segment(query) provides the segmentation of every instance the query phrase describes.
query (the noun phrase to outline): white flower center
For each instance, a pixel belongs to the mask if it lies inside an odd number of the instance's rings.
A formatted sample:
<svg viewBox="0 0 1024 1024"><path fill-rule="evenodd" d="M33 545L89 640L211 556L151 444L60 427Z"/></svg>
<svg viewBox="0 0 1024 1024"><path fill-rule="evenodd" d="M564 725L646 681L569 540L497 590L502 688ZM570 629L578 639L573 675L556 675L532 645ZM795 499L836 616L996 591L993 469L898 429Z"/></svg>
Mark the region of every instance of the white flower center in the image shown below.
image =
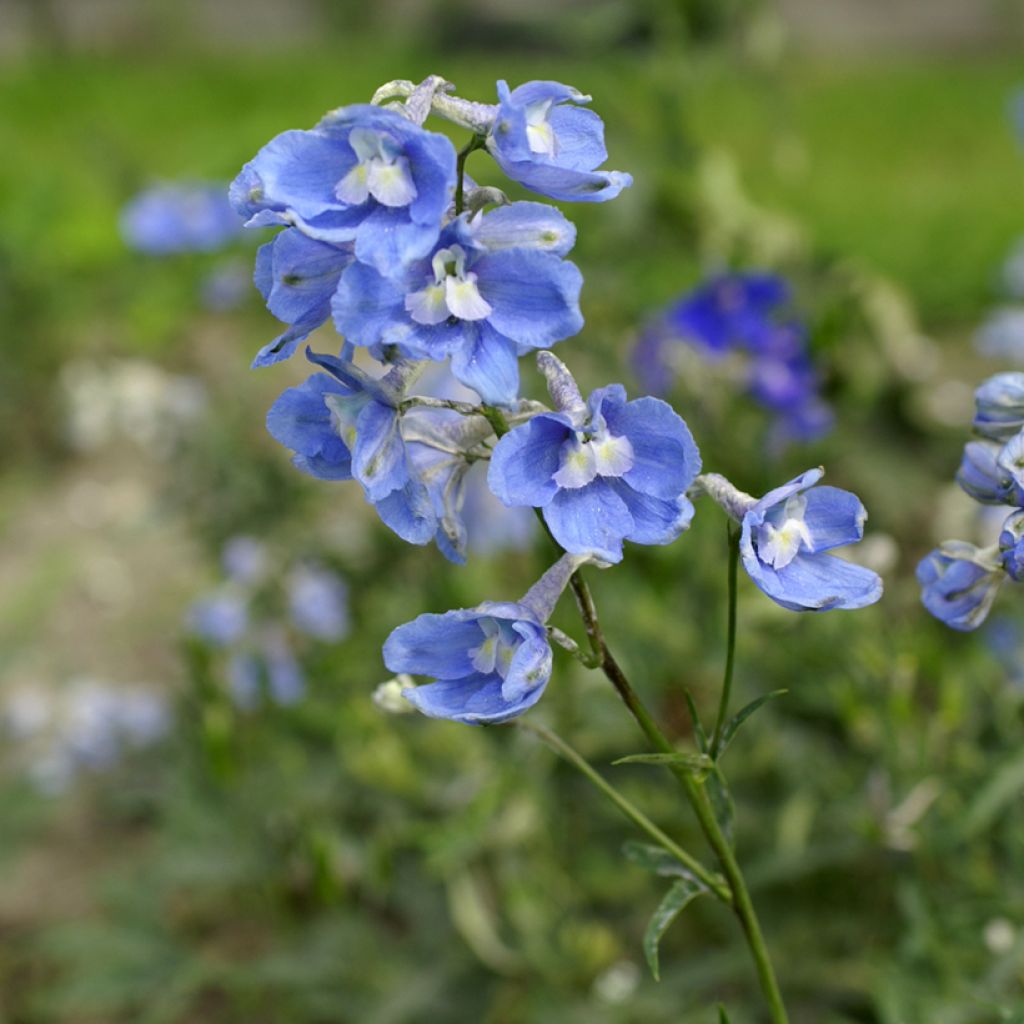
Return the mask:
<svg viewBox="0 0 1024 1024"><path fill-rule="evenodd" d="M406 295L404 304L406 310L415 322L426 325L442 323L450 317L468 321L483 320L492 313L493 307L481 296L477 284L477 274L465 271L466 253L460 245L454 245L437 251L432 259L433 281L421 290Z"/></svg>
<svg viewBox="0 0 1024 1024"><path fill-rule="evenodd" d="M560 465L553 478L559 487L566 489L580 489L599 477L620 477L632 468L634 460L633 448L627 437L610 435L605 427L589 435L582 432L576 432L562 445Z"/></svg>
<svg viewBox="0 0 1024 1024"><path fill-rule="evenodd" d="M813 542L804 519L807 501L802 495L793 495L785 503L781 515L777 517L777 524L767 520L759 527L757 535L757 552L760 559L777 570L786 566L794 559L801 549L813 550Z"/></svg>
<svg viewBox="0 0 1024 1024"><path fill-rule="evenodd" d="M358 163L336 184L335 193L338 199L352 205L361 205L371 196L380 204L390 207L405 207L416 198L417 192L408 161L394 141L389 136L364 128L355 128L350 132L348 140L357 157Z"/></svg>
<svg viewBox="0 0 1024 1024"><path fill-rule="evenodd" d="M552 103L550 99L526 106L525 112L527 140L531 152L544 155L552 158L556 155L557 147L557 140L553 129L548 120L548 116Z"/></svg>
<svg viewBox="0 0 1024 1024"><path fill-rule="evenodd" d="M506 679L514 656L523 639L505 622L500 623L492 617L478 619L478 624L485 637L481 644L470 651L471 658L474 669L482 674L497 673L501 679Z"/></svg>

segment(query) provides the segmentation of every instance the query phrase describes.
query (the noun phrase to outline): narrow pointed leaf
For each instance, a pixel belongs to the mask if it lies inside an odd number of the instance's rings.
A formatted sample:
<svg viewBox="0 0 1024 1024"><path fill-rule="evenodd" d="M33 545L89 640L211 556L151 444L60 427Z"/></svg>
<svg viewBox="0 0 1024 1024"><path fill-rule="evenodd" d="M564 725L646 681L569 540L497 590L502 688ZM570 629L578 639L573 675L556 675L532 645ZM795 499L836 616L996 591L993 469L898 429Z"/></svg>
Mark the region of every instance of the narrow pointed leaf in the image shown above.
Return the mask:
<svg viewBox="0 0 1024 1024"><path fill-rule="evenodd" d="M623 845L623 853L627 859L641 867L663 877L677 877L690 880L702 886L689 869L661 847L634 840L628 840Z"/></svg>
<svg viewBox="0 0 1024 1024"><path fill-rule="evenodd" d="M613 761L612 765L635 764L661 765L673 767L680 767L701 780L707 776L714 764L706 753L696 754L683 752L673 753L647 753L626 756Z"/></svg>
<svg viewBox="0 0 1024 1024"><path fill-rule="evenodd" d="M716 819L730 846L734 845L734 824L735 810L732 798L722 773L717 768L706 778L705 785Z"/></svg>
<svg viewBox="0 0 1024 1024"><path fill-rule="evenodd" d="M732 717L723 729L719 752L719 757L724 752L729 743L743 723L764 704L771 700L787 693L787 689L778 689L756 699L745 706Z"/></svg>
<svg viewBox="0 0 1024 1024"><path fill-rule="evenodd" d="M658 949L661 938L678 914L695 898L705 891L703 886L688 879L678 879L670 888L649 921L643 940L643 949L648 965L655 980L660 980Z"/></svg>

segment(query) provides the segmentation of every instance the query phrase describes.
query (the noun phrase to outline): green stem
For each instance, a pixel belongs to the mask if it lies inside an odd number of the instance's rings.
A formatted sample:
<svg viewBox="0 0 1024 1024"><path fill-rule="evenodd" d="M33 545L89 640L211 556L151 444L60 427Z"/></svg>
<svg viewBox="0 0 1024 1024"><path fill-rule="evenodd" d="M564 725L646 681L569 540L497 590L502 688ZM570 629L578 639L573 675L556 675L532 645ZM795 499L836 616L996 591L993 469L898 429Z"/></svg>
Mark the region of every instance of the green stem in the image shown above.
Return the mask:
<svg viewBox="0 0 1024 1024"><path fill-rule="evenodd" d="M485 141L481 135L474 135L457 154L457 179L454 200L455 216L460 215L464 209L464 188L465 166L467 158L473 151L483 148Z"/></svg>
<svg viewBox="0 0 1024 1024"><path fill-rule="evenodd" d="M713 760L718 757L727 717L731 693L735 656L737 617L737 575L739 556L739 546L740 530L731 523L727 521L728 553L728 600L727 645L724 675L716 721L710 746L710 755Z"/></svg>
<svg viewBox="0 0 1024 1024"><path fill-rule="evenodd" d="M669 765L670 769L682 787L696 815L703 832L719 861L733 896L733 908L740 922L753 958L761 987L770 1011L773 1024L788 1024L788 1018L761 928L740 868L730 845L718 824L705 789L682 767ZM571 581L588 635L602 656L601 667L653 747L661 753L675 753L674 748L650 715L605 643L591 593L587 584L577 571Z"/></svg>
<svg viewBox="0 0 1024 1024"><path fill-rule="evenodd" d="M573 748L554 732L541 725L521 720L516 723L518 727L534 734L556 753L574 766L594 784L622 813L679 862L721 900L730 906L733 901L732 893L721 878L711 872L676 843L630 801L608 782Z"/></svg>

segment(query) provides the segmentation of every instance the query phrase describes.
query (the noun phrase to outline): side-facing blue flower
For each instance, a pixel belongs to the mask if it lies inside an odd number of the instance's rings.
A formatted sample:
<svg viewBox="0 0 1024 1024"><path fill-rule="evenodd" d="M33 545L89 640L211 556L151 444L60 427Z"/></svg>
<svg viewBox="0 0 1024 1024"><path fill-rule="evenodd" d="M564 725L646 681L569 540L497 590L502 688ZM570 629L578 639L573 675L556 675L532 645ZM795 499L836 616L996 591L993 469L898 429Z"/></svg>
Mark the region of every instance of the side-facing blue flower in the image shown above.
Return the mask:
<svg viewBox="0 0 1024 1024"><path fill-rule="evenodd" d="M233 182L230 193L237 212L249 217L251 226L274 224L294 225L311 238L334 244L353 242L356 257L386 274L428 254L434 245L454 189L456 154L448 137L424 130L397 111L372 105L353 105L328 113L314 129L285 131L263 147Z"/></svg>
<svg viewBox="0 0 1024 1024"><path fill-rule="evenodd" d="M598 115L580 106L591 99L571 87L552 81L533 81L510 90L505 81L498 81L497 86L499 102L495 119L487 139L487 148L508 177L535 192L556 200L598 202L612 199L632 183L632 176L622 172L597 170L607 159L603 123Z"/></svg>
<svg viewBox="0 0 1024 1024"><path fill-rule="evenodd" d="M1022 444L1012 440L1005 445L987 440L972 441L966 444L960 466L956 475L957 482L967 494L983 504L1024 506L1024 470L1014 466L1014 458Z"/></svg>
<svg viewBox="0 0 1024 1024"><path fill-rule="evenodd" d="M533 706L541 697L551 676L552 654L545 624L572 573L585 560L566 555L550 568L519 602L485 602L477 607L438 614L424 614L392 631L382 650L386 666L393 672L431 676L436 682L402 691L404 696L425 715L471 724L495 724L514 718Z"/></svg>
<svg viewBox="0 0 1024 1024"><path fill-rule="evenodd" d="M374 349L395 344L407 358L441 360L450 356L452 373L489 403L509 405L517 398L519 381L518 357L528 350L548 346L576 334L584 324L578 304L582 278L575 265L561 258L575 237L558 211L523 202L469 219L465 214L445 227L431 256L410 265L402 277L390 279L364 263L354 263L344 271L332 303L336 328L351 342Z"/></svg>
<svg viewBox="0 0 1024 1024"><path fill-rule="evenodd" d="M756 499L736 489L729 481L717 474L703 475L698 482L741 526L740 552L743 564L754 583L780 606L796 611L819 611L860 608L875 602L882 596L882 582L877 573L826 553L832 549L861 541L867 512L855 494L829 486L815 486L825 472L817 467Z"/></svg>
<svg viewBox="0 0 1024 1024"><path fill-rule="evenodd" d="M410 544L426 544L432 539L438 526L426 488L413 471L402 436L400 406L406 386L418 369L410 363L396 364L382 379L375 379L345 359L307 351L307 358L326 371L283 393L267 413L267 428L275 439L296 453L293 461L298 468L320 478L337 480L356 479L386 525Z"/></svg>
<svg viewBox="0 0 1024 1024"><path fill-rule="evenodd" d="M972 544L960 541L947 541L922 559L916 570L917 578L922 587L922 603L931 614L952 628L961 631L970 631L980 626L987 616L1000 586L1006 577L997 552L979 549Z"/></svg>
<svg viewBox="0 0 1024 1024"><path fill-rule="evenodd" d="M254 359L253 368L274 364L289 357L298 345L329 318L332 298L343 270L355 260L353 248L350 244L331 245L308 238L295 227L281 232L270 242L260 247L256 259L254 281L271 313L289 326L288 330L263 347Z"/></svg>
<svg viewBox="0 0 1024 1024"><path fill-rule="evenodd" d="M230 205L224 184L167 184L153 187L139 194L126 205L121 215L120 225L123 238L128 245L142 252L157 255L212 251L222 248L236 239L241 232L242 222Z"/></svg>
<svg viewBox="0 0 1024 1024"><path fill-rule="evenodd" d="M547 377L557 412L539 414L502 437L494 450L488 475L489 488L505 505L541 507L545 522L560 545L568 552L595 555L608 563L621 561L623 540L644 544L667 544L689 525L694 508L684 494L700 469L700 456L688 427L666 402L649 397L627 402L625 389L617 383L594 391L586 404L566 367L549 352L538 355L538 364Z"/></svg>

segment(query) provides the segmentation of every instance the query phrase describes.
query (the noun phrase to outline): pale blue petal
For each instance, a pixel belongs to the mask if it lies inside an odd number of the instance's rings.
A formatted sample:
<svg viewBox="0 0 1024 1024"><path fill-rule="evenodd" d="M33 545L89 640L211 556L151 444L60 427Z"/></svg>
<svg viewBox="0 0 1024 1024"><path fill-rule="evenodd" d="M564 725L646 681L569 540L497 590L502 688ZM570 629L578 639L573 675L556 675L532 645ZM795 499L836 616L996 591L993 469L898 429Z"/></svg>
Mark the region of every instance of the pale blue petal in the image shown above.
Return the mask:
<svg viewBox="0 0 1024 1024"><path fill-rule="evenodd" d="M488 471L488 488L505 506L524 506L543 507L554 497L558 489L553 477L559 467L561 447L573 431L568 417L560 414L540 414L503 436L494 449Z"/></svg>
<svg viewBox="0 0 1024 1024"><path fill-rule="evenodd" d="M811 488L804 494L805 506L803 518L813 543L813 552L817 553L841 546L856 543L862 539L864 523L867 517L866 509L857 497L850 492L829 486L822 485Z"/></svg>
<svg viewBox="0 0 1024 1024"><path fill-rule="evenodd" d="M352 454L353 475L363 486L369 501L376 503L404 486L409 479L405 448L400 431L400 416L396 409L371 401L359 414L356 424L356 439Z"/></svg>
<svg viewBox="0 0 1024 1024"><path fill-rule="evenodd" d="M572 248L576 239L576 227L559 211L550 205L534 202L516 202L492 210L471 222L473 242L491 251L514 248L529 248L547 252L563 258Z"/></svg>
<svg viewBox="0 0 1024 1024"><path fill-rule="evenodd" d="M578 490L560 490L544 508L544 518L557 542L567 551L574 554L593 553L604 561L617 562L622 559L622 540L634 529L634 521L625 503L606 480L599 479Z"/></svg>
<svg viewBox="0 0 1024 1024"><path fill-rule="evenodd" d="M489 676L473 675L459 680L443 681L404 690L403 694L410 703L428 717L451 720L465 724L477 725L498 724L517 717L536 704L544 692L545 686L541 685L525 693L518 701L510 703L501 696L502 681L495 673Z"/></svg>
<svg viewBox="0 0 1024 1024"><path fill-rule="evenodd" d="M483 642L484 635L478 623L480 613L475 609L464 609L441 614L427 613L393 630L382 648L385 665L391 672L424 675L443 680L459 679L474 673L471 652Z"/></svg>
<svg viewBox="0 0 1024 1024"><path fill-rule="evenodd" d="M653 497L636 491L622 480L612 481L612 487L623 501L633 519L633 527L624 539L640 544L659 545L670 543L689 527L694 514L693 504L682 494L670 500Z"/></svg>
<svg viewBox="0 0 1024 1024"><path fill-rule="evenodd" d="M475 329L464 326L462 343L452 351L451 364L452 373L460 382L476 391L484 403L499 405L512 405L518 396L519 372L517 352L513 343L484 322Z"/></svg>
<svg viewBox="0 0 1024 1024"><path fill-rule="evenodd" d="M404 293L397 285L371 267L357 262L349 266L342 274L331 304L335 324L339 333L354 344L367 347L376 344L388 330L407 324L408 318L404 310Z"/></svg>

